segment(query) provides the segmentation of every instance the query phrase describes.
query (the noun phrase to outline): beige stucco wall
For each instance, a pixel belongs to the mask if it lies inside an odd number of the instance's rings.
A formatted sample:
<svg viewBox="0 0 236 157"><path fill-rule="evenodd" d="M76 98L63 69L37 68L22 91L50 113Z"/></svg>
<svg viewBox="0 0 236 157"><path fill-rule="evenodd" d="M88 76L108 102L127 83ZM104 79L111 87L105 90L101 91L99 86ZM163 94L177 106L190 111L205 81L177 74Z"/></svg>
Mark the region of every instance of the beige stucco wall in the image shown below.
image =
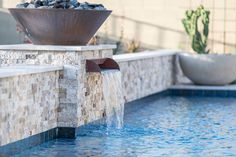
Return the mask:
<svg viewBox="0 0 236 157"><path fill-rule="evenodd" d="M88 2L102 3L109 9L113 10L113 13L106 23L100 30L99 33L106 37L118 40L122 37L122 40L135 40L141 43L142 46L153 49L160 48L176 49L177 48L188 50L190 50L188 38L185 33L182 25L180 21L184 16L185 9L195 8L200 4L202 4L211 11L210 32L209 48L215 52L229 52L236 51L236 0L162 0L92 0ZM14 7L16 3L25 0L0 0L0 7L8 8L9 7ZM9 32L8 28L3 28L0 25L2 32ZM0 36L0 42L3 40ZM0 24L3 23L1 19Z"/></svg>
<svg viewBox="0 0 236 157"><path fill-rule="evenodd" d="M181 22L181 20L184 16L185 9L194 8L201 4L211 11L210 32L209 48L213 51L218 52L236 51L236 1L234 0L137 0L92 0L89 2L102 3L109 9L113 10L113 14L106 23L100 30L100 33L110 38L118 38L123 35L123 39L137 40L147 47L152 48L170 48L174 49L179 48L189 50L189 41L183 29Z"/></svg>
<svg viewBox="0 0 236 157"><path fill-rule="evenodd" d="M17 3L27 1L25 0L0 0L0 5L2 8L6 8L15 7L15 6Z"/></svg>

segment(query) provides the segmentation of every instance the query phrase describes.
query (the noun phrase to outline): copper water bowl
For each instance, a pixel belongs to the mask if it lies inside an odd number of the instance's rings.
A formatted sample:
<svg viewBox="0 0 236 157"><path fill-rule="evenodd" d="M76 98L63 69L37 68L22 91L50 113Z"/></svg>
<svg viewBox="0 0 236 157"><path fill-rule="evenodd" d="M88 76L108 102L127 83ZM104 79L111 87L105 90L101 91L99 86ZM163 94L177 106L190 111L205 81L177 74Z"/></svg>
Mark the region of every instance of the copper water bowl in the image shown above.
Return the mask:
<svg viewBox="0 0 236 157"><path fill-rule="evenodd" d="M37 45L86 45L93 36L111 13L111 10L85 10L63 9L31 9L11 8L9 10L18 23L22 26L23 30L33 43Z"/></svg>

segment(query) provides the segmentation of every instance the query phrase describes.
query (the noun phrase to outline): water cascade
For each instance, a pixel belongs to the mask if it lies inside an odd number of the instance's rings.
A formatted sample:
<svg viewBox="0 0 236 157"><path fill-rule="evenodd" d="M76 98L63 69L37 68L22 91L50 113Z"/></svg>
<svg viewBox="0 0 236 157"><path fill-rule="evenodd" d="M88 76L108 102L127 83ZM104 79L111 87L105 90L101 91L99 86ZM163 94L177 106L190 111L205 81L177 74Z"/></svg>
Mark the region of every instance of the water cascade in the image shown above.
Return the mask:
<svg viewBox="0 0 236 157"><path fill-rule="evenodd" d="M113 128L121 129L123 127L124 107L124 99L122 89L121 74L119 66L113 59L109 58L102 58L104 59L100 59L86 60L86 72L94 73L100 73L102 78L102 88L101 90L103 98L102 103L103 108L104 106L105 114L105 119L106 125L108 130Z"/></svg>
<svg viewBox="0 0 236 157"><path fill-rule="evenodd" d="M106 120L107 128L115 128L119 129L123 127L124 107L124 102L122 90L121 76L121 72L118 70L102 70L103 88L103 95L104 99L106 116Z"/></svg>

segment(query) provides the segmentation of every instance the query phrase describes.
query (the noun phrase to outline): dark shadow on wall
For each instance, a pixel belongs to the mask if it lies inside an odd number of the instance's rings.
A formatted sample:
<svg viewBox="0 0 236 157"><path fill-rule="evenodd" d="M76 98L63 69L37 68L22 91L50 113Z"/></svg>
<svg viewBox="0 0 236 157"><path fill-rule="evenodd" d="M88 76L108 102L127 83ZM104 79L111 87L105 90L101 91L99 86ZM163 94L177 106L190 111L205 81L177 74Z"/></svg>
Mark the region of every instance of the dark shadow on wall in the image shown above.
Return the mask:
<svg viewBox="0 0 236 157"><path fill-rule="evenodd" d="M23 35L18 33L17 34L16 27L16 23L14 19L6 9L0 9L0 45L7 44L18 44L23 43Z"/></svg>

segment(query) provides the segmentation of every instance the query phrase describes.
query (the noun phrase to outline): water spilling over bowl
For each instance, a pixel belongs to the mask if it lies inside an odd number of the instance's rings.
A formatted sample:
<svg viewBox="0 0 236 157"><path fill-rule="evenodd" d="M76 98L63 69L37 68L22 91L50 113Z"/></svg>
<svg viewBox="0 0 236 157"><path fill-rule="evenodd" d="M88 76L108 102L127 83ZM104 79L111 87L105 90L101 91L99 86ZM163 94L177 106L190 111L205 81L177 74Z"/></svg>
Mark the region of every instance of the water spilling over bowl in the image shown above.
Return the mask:
<svg viewBox="0 0 236 157"><path fill-rule="evenodd" d="M93 36L111 13L111 10L85 10L63 9L36 9L14 8L9 9L9 10L18 23L21 24L24 31L34 44L39 45L86 45Z"/></svg>

